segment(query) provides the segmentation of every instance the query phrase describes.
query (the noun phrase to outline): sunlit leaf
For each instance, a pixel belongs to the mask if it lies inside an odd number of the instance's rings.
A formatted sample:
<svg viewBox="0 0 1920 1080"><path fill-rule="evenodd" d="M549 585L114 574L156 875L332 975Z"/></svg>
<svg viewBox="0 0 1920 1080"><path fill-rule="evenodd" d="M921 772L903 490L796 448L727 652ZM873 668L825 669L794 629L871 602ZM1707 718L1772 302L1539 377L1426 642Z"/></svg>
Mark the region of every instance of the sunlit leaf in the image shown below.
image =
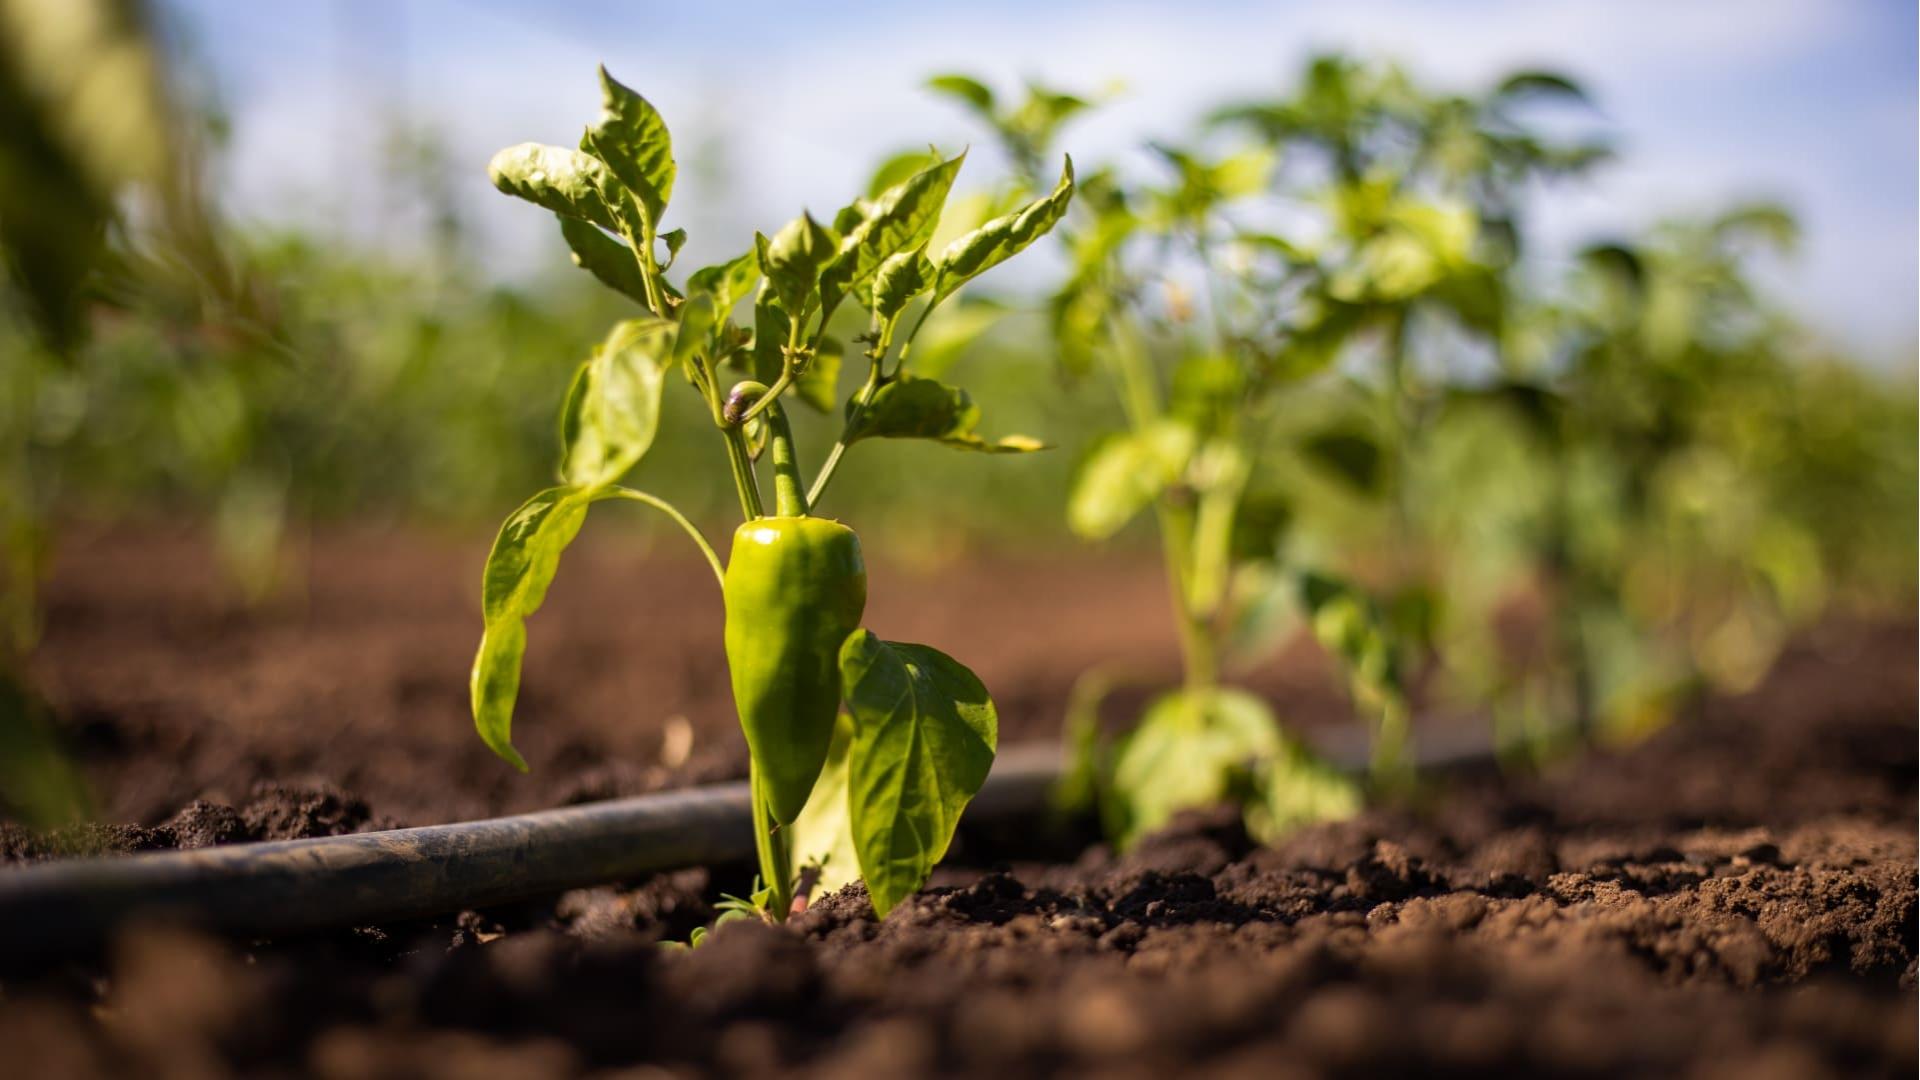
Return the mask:
<svg viewBox="0 0 1920 1080"><path fill-rule="evenodd" d="M840 249L820 278L822 308L831 309L843 296L852 295L864 305L870 303L869 286L882 263L899 254L924 246L931 238L951 187L965 159L963 154L923 170L882 193L865 207L861 221L840 239Z"/></svg>
<svg viewBox="0 0 1920 1080"><path fill-rule="evenodd" d="M995 453L1019 453L1045 449L1045 444L1026 436L1011 435L990 442L976 432L981 413L965 390L947 386L931 378L904 376L881 386L850 426L845 434L849 443L868 438L909 438L934 440L956 448Z"/></svg>
<svg viewBox="0 0 1920 1080"><path fill-rule="evenodd" d="M1098 443L1078 471L1067 505L1068 526L1078 535L1088 539L1102 539L1112 535L1179 479L1195 451L1198 436L1188 425L1168 419L1139 432L1112 435Z"/></svg>
<svg viewBox="0 0 1920 1080"><path fill-rule="evenodd" d="M588 271L599 281L645 306L649 303L644 279L633 251L623 242L613 238L596 226L582 219L557 214L562 234L571 252L574 264Z"/></svg>
<svg viewBox="0 0 1920 1080"><path fill-rule="evenodd" d="M932 301L938 303L969 281L1030 245L1053 228L1064 215L1074 192L1072 161L1067 158L1058 184L1051 194L1016 211L993 220L949 243L937 259L938 278Z"/></svg>
<svg viewBox="0 0 1920 1080"><path fill-rule="evenodd" d="M599 72L603 96L603 111L595 125L584 134L581 149L597 156L637 200L652 228L657 229L671 196L677 170L673 157L670 134L658 111L641 95L615 80L602 65Z"/></svg>
<svg viewBox="0 0 1920 1080"><path fill-rule="evenodd" d="M499 151L488 164L489 177L497 189L562 215L589 222L614 233L622 230L615 212L616 199L609 199L610 186L615 182L601 162L590 155L565 148L525 142Z"/></svg>
<svg viewBox="0 0 1920 1080"><path fill-rule="evenodd" d="M997 714L990 696L972 672L943 653L923 645L885 642L864 629L849 636L841 652L841 671L846 701L855 723L848 759L848 804L859 862L876 914L882 917L921 886L947 850L963 809L987 778L997 745Z"/></svg>

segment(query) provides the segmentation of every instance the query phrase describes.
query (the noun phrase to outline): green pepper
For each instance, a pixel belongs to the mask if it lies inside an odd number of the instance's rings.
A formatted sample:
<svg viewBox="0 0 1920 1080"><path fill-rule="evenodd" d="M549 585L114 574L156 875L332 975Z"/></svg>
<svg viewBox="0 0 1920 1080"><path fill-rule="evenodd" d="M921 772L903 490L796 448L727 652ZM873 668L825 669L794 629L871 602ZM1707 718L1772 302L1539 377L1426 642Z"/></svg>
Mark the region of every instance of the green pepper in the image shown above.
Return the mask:
<svg viewBox="0 0 1920 1080"><path fill-rule="evenodd" d="M866 579L859 541L854 531L837 522L818 518L775 516L746 522L737 529L724 579L725 645L736 706L753 761L762 768L763 796L773 819L790 824L801 811L826 760L841 699L839 656L842 644L860 625L866 598Z"/></svg>
<svg viewBox="0 0 1920 1080"><path fill-rule="evenodd" d="M777 515L747 521L736 530L724 578L725 644L736 707L754 766L757 797L775 823L789 824L800 814L826 761L841 700L840 649L860 624L866 598L866 578L858 535L839 522L809 517L786 418L776 403L763 405L773 460ZM728 403L729 419L736 419L767 391L759 383L737 385Z"/></svg>

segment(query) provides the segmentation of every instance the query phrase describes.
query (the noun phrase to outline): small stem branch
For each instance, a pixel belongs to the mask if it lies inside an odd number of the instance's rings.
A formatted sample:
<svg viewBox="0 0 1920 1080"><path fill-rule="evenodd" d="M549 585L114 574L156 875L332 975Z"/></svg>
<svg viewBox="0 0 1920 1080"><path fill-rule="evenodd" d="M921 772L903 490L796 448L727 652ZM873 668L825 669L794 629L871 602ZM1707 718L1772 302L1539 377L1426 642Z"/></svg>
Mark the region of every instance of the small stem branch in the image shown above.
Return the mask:
<svg viewBox="0 0 1920 1080"><path fill-rule="evenodd" d="M744 428L744 420L765 407L764 423L768 426L775 480L776 515L783 517L807 516L809 506L800 472L790 425L783 410L763 384L748 381L737 384L730 392L725 414L737 431Z"/></svg>
<svg viewBox="0 0 1920 1080"><path fill-rule="evenodd" d="M750 762L750 794L757 855L764 886L769 890L768 915L776 922L785 922L791 911L793 874L791 836L773 819L762 795L760 769Z"/></svg>
<svg viewBox="0 0 1920 1080"><path fill-rule="evenodd" d="M654 236L651 227L646 228L638 235L622 221L621 233L635 255L641 274L649 308L654 315L663 318L667 317L663 295L659 283L659 270L654 261L652 247Z"/></svg>
<svg viewBox="0 0 1920 1080"><path fill-rule="evenodd" d="M624 487L616 486L609 489L602 497L623 499L642 503L661 511L682 528L698 547L713 571L717 582L724 582L724 568L714 549L697 527L675 507L666 501L649 493Z"/></svg>
<svg viewBox="0 0 1920 1080"><path fill-rule="evenodd" d="M809 506L817 505L836 470L849 445L848 434L860 419L867 405L880 385L883 362L881 358L876 357L871 359L869 376L860 390L856 392L854 403L840 436L833 445L807 496Z"/></svg>
<svg viewBox="0 0 1920 1080"><path fill-rule="evenodd" d="M729 426L724 428L722 433L727 445L731 470L745 520L752 520L765 516L763 506L751 460L745 441L744 428L737 426Z"/></svg>

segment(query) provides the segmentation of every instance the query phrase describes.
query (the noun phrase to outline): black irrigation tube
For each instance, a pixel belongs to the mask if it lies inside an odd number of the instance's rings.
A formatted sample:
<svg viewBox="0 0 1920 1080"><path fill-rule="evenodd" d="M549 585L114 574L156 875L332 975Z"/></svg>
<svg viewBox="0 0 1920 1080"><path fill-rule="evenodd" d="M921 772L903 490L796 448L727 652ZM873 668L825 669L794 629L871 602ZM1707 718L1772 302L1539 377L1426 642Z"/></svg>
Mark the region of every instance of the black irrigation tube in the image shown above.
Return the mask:
<svg viewBox="0 0 1920 1080"><path fill-rule="evenodd" d="M60 860L0 871L0 965L91 952L110 940L119 928L138 920L176 922L236 935L269 936L403 920L507 902L699 865L746 861L753 851L746 783L732 782L479 821L318 838L230 845L198 850ZM967 814L987 822L1043 813L1060 764L1052 746L1028 746L1004 751ZM1427 769L1449 771L1491 762L1493 753L1483 733L1473 737L1423 741L1419 758ZM1337 739L1323 746L1329 757L1348 769L1361 769L1366 749L1359 740Z"/></svg>

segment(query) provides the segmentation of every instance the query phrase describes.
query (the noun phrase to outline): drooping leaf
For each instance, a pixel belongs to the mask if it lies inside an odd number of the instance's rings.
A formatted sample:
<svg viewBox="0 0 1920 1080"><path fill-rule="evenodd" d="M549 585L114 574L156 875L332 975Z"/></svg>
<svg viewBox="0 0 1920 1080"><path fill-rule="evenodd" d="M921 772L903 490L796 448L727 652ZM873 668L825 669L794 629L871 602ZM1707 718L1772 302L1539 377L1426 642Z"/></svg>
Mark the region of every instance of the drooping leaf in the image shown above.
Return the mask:
<svg viewBox="0 0 1920 1080"><path fill-rule="evenodd" d="M820 277L822 308L830 310L847 294L866 305L870 300L869 285L880 265L893 256L926 244L931 238L948 195L965 157L964 153L922 171L883 192L863 209L862 220L841 238L838 253Z"/></svg>
<svg viewBox="0 0 1920 1080"><path fill-rule="evenodd" d="M908 375L881 386L845 433L849 443L866 438L909 438L932 439L957 448L994 453L1019 453L1044 449L1046 445L1030 437L1013 435L990 442L976 432L981 413L965 390L944 385L936 380Z"/></svg>
<svg viewBox="0 0 1920 1080"><path fill-rule="evenodd" d="M838 239L833 232L818 224L809 214L804 213L779 230L771 239L756 233L756 247L762 272L771 284L787 310L792 313L805 313L809 301L816 295L822 271L837 255Z"/></svg>
<svg viewBox="0 0 1920 1080"><path fill-rule="evenodd" d="M1196 449L1197 437L1191 426L1167 419L1141 431L1111 436L1099 443L1078 470L1067 507L1068 526L1085 539L1101 539L1111 536L1181 477Z"/></svg>
<svg viewBox="0 0 1920 1080"><path fill-rule="evenodd" d="M632 250L597 227L580 218L557 215L563 237L571 251L574 264L588 271L602 283L645 306L648 302L644 278Z"/></svg>
<svg viewBox="0 0 1920 1080"><path fill-rule="evenodd" d="M525 142L499 151L488 164L489 177L497 190L528 201L566 217L577 218L613 232L622 231L614 209L617 198L609 199L609 188L613 181L603 164L590 155L565 148Z"/></svg>
<svg viewBox="0 0 1920 1080"><path fill-rule="evenodd" d="M667 320L644 318L617 323L578 375L562 411L562 479L572 486L591 491L617 481L646 453L656 435L664 372L674 359L675 324Z"/></svg>
<svg viewBox="0 0 1920 1080"><path fill-rule="evenodd" d="M673 158L670 134L658 111L641 95L615 80L602 65L599 70L604 106L598 121L583 136L581 148L599 158L638 202L652 230L657 230L671 196L677 169Z"/></svg>
<svg viewBox="0 0 1920 1080"><path fill-rule="evenodd" d="M965 667L937 650L922 645L885 642L863 629L850 636L841 650L841 670L846 701L855 721L848 761L848 802L858 860L877 915L882 916L919 888L946 851L963 810L988 776L997 744L997 713L984 685Z"/></svg>
<svg viewBox="0 0 1920 1080"><path fill-rule="evenodd" d="M1074 192L1073 165L1070 156L1065 161L1061 178L1052 193L1016 211L994 219L949 243L936 261L938 276L932 302L937 304L973 278L1024 249L1052 229L1065 214Z"/></svg>
<svg viewBox="0 0 1920 1080"><path fill-rule="evenodd" d="M526 641L524 620L540 607L557 568L560 554L580 530L590 498L578 488L558 487L539 492L508 517L496 538L483 573L483 611L486 625L471 675L471 699L476 728L488 747L523 772L527 764L511 743L511 719L520 679L520 669Z"/></svg>

